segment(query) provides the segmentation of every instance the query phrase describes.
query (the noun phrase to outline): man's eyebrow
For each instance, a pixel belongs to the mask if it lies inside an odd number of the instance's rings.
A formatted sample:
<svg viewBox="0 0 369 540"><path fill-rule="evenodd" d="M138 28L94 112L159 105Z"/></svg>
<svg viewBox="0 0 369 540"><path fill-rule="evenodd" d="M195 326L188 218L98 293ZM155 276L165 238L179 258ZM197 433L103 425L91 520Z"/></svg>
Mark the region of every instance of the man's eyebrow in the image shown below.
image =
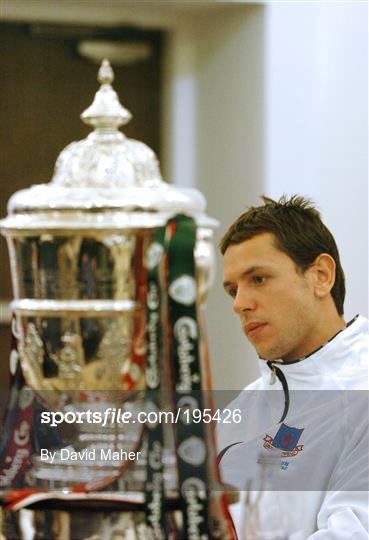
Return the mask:
<svg viewBox="0 0 369 540"><path fill-rule="evenodd" d="M260 271L267 271L271 269L269 266L268 266L255 265L248 268L246 268L244 272L243 271L241 277L244 277L249 275L255 272ZM232 284L232 282L227 280L223 282L223 287L226 288L230 285Z"/></svg>

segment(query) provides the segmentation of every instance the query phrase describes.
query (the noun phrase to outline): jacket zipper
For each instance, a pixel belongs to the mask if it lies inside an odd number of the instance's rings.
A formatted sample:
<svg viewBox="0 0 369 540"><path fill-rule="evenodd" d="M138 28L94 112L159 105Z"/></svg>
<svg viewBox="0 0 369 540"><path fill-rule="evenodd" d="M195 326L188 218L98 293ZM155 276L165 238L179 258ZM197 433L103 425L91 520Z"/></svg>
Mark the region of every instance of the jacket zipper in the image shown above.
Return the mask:
<svg viewBox="0 0 369 540"><path fill-rule="evenodd" d="M279 423L282 423L286 417L288 412L290 403L289 390L288 386L287 381L282 371L276 366L272 362L268 361L267 364L271 372L270 385L274 385L277 377L281 383L284 393L284 409Z"/></svg>

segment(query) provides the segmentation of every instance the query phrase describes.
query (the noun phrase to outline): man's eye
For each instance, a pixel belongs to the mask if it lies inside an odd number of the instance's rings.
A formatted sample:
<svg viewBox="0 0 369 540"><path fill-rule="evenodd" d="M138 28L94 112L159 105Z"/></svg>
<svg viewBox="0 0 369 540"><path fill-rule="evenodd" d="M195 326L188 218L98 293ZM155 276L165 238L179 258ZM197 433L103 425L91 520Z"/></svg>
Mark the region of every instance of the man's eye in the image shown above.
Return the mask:
<svg viewBox="0 0 369 540"><path fill-rule="evenodd" d="M255 275L252 279L255 284L260 284L264 283L266 278L264 276Z"/></svg>
<svg viewBox="0 0 369 540"><path fill-rule="evenodd" d="M232 288L228 290L228 294L233 298L235 298L237 294L237 288Z"/></svg>

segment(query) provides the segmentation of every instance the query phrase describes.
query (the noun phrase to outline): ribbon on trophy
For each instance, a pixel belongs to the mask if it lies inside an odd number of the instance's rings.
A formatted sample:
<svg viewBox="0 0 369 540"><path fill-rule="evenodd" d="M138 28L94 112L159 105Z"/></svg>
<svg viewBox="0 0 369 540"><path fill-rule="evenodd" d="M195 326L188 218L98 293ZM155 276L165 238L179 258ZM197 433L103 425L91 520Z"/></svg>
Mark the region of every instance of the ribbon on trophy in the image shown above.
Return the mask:
<svg viewBox="0 0 369 540"><path fill-rule="evenodd" d="M158 411L161 407L160 391L162 380L163 365L162 361L163 355L162 309L163 289L161 281L161 265L164 248L164 238L165 228L160 228L152 237L147 250L145 264L148 275L146 302L146 400L148 411ZM147 473L145 499L146 522L156 540L163 538L166 527L165 514L163 460L164 441L163 432L163 427L161 423L147 422L146 427L147 457Z"/></svg>
<svg viewBox="0 0 369 540"><path fill-rule="evenodd" d="M147 289L147 270L143 262L144 244L144 240L142 236L138 236L136 240L135 274L137 277L137 294L139 302L142 308L137 311L134 318L134 324L131 349L131 357L128 371L123 375L123 389L129 391L134 390L141 386L144 381L146 354L146 315L144 307L146 303Z"/></svg>
<svg viewBox="0 0 369 540"><path fill-rule="evenodd" d="M219 482L219 471L210 449L214 441L210 426L202 422L194 422L191 413L195 410L203 411L210 401L204 394L205 385L202 371L205 353L207 349L202 332L198 302L195 259L196 225L193 218L183 215L178 215L168 223L166 239L168 294L169 347L174 379L174 395L175 407L179 421L174 424L181 506L183 515L183 527L181 537L191 540L204 540L218 538L230 540L236 537L232 521L229 514L224 492ZM217 493L211 493L209 487L217 485Z"/></svg>
<svg viewBox="0 0 369 540"><path fill-rule="evenodd" d="M196 228L193 218L179 215L169 223L167 230L168 282L168 310L170 334L170 350L174 379L174 398L176 411L187 409L190 413L192 409L203 410L201 390L201 370L199 354L199 331L196 308L197 291L195 273L194 249L196 238ZM195 424L191 422L191 418L182 416L174 426L178 465L180 496L183 516L183 534L185 538L209 539L208 523L210 494L207 479L207 463L206 440L204 426L201 422Z"/></svg>
<svg viewBox="0 0 369 540"><path fill-rule="evenodd" d="M173 390L169 404L179 421L166 428L173 429L177 458L180 505L183 521L181 528L172 520L173 516L168 510L168 502L165 498L163 469L164 427L161 423L146 423L147 459L147 479L145 495L146 520L154 539L159 540L166 538L183 538L194 540L219 538L230 540L236 538L224 491L221 485L216 458L213 426L202 423L192 423L187 415L178 415L179 411L203 410L204 406L212 408L209 395L202 393L205 387L210 388L210 372L208 363L207 348L201 316L199 312L194 251L196 240L196 225L193 219L184 215L178 215L169 221L165 229L161 228L152 236L147 250L146 263L148 278L146 304L147 326L146 381L146 395L148 410L157 410L163 408L163 391L166 385ZM209 485L217 486L217 491L210 494ZM205 363L205 374L201 373Z"/></svg>
<svg viewBox="0 0 369 540"><path fill-rule="evenodd" d="M4 488L18 485L22 476L29 466L29 460L34 449L33 446L32 433L34 410L33 406L34 404L33 393L26 385L21 368L18 351L18 344L15 327L15 319L13 316L12 323L11 350L10 355L10 366L11 372L8 403L5 417L3 423L3 432L0 445L0 488Z"/></svg>

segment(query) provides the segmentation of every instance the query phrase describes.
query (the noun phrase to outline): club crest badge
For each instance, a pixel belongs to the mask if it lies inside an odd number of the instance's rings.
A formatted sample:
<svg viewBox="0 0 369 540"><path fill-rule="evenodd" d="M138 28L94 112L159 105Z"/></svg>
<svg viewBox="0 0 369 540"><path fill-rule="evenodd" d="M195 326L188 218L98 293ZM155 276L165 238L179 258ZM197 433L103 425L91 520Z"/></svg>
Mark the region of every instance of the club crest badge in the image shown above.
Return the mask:
<svg viewBox="0 0 369 540"><path fill-rule="evenodd" d="M299 445L297 444L305 428L302 429L291 427L283 423L282 423L276 434L274 438L268 435L265 436L263 440L264 442L263 447L269 450L274 450L276 449L281 450L281 457L293 457L303 450L303 445Z"/></svg>

